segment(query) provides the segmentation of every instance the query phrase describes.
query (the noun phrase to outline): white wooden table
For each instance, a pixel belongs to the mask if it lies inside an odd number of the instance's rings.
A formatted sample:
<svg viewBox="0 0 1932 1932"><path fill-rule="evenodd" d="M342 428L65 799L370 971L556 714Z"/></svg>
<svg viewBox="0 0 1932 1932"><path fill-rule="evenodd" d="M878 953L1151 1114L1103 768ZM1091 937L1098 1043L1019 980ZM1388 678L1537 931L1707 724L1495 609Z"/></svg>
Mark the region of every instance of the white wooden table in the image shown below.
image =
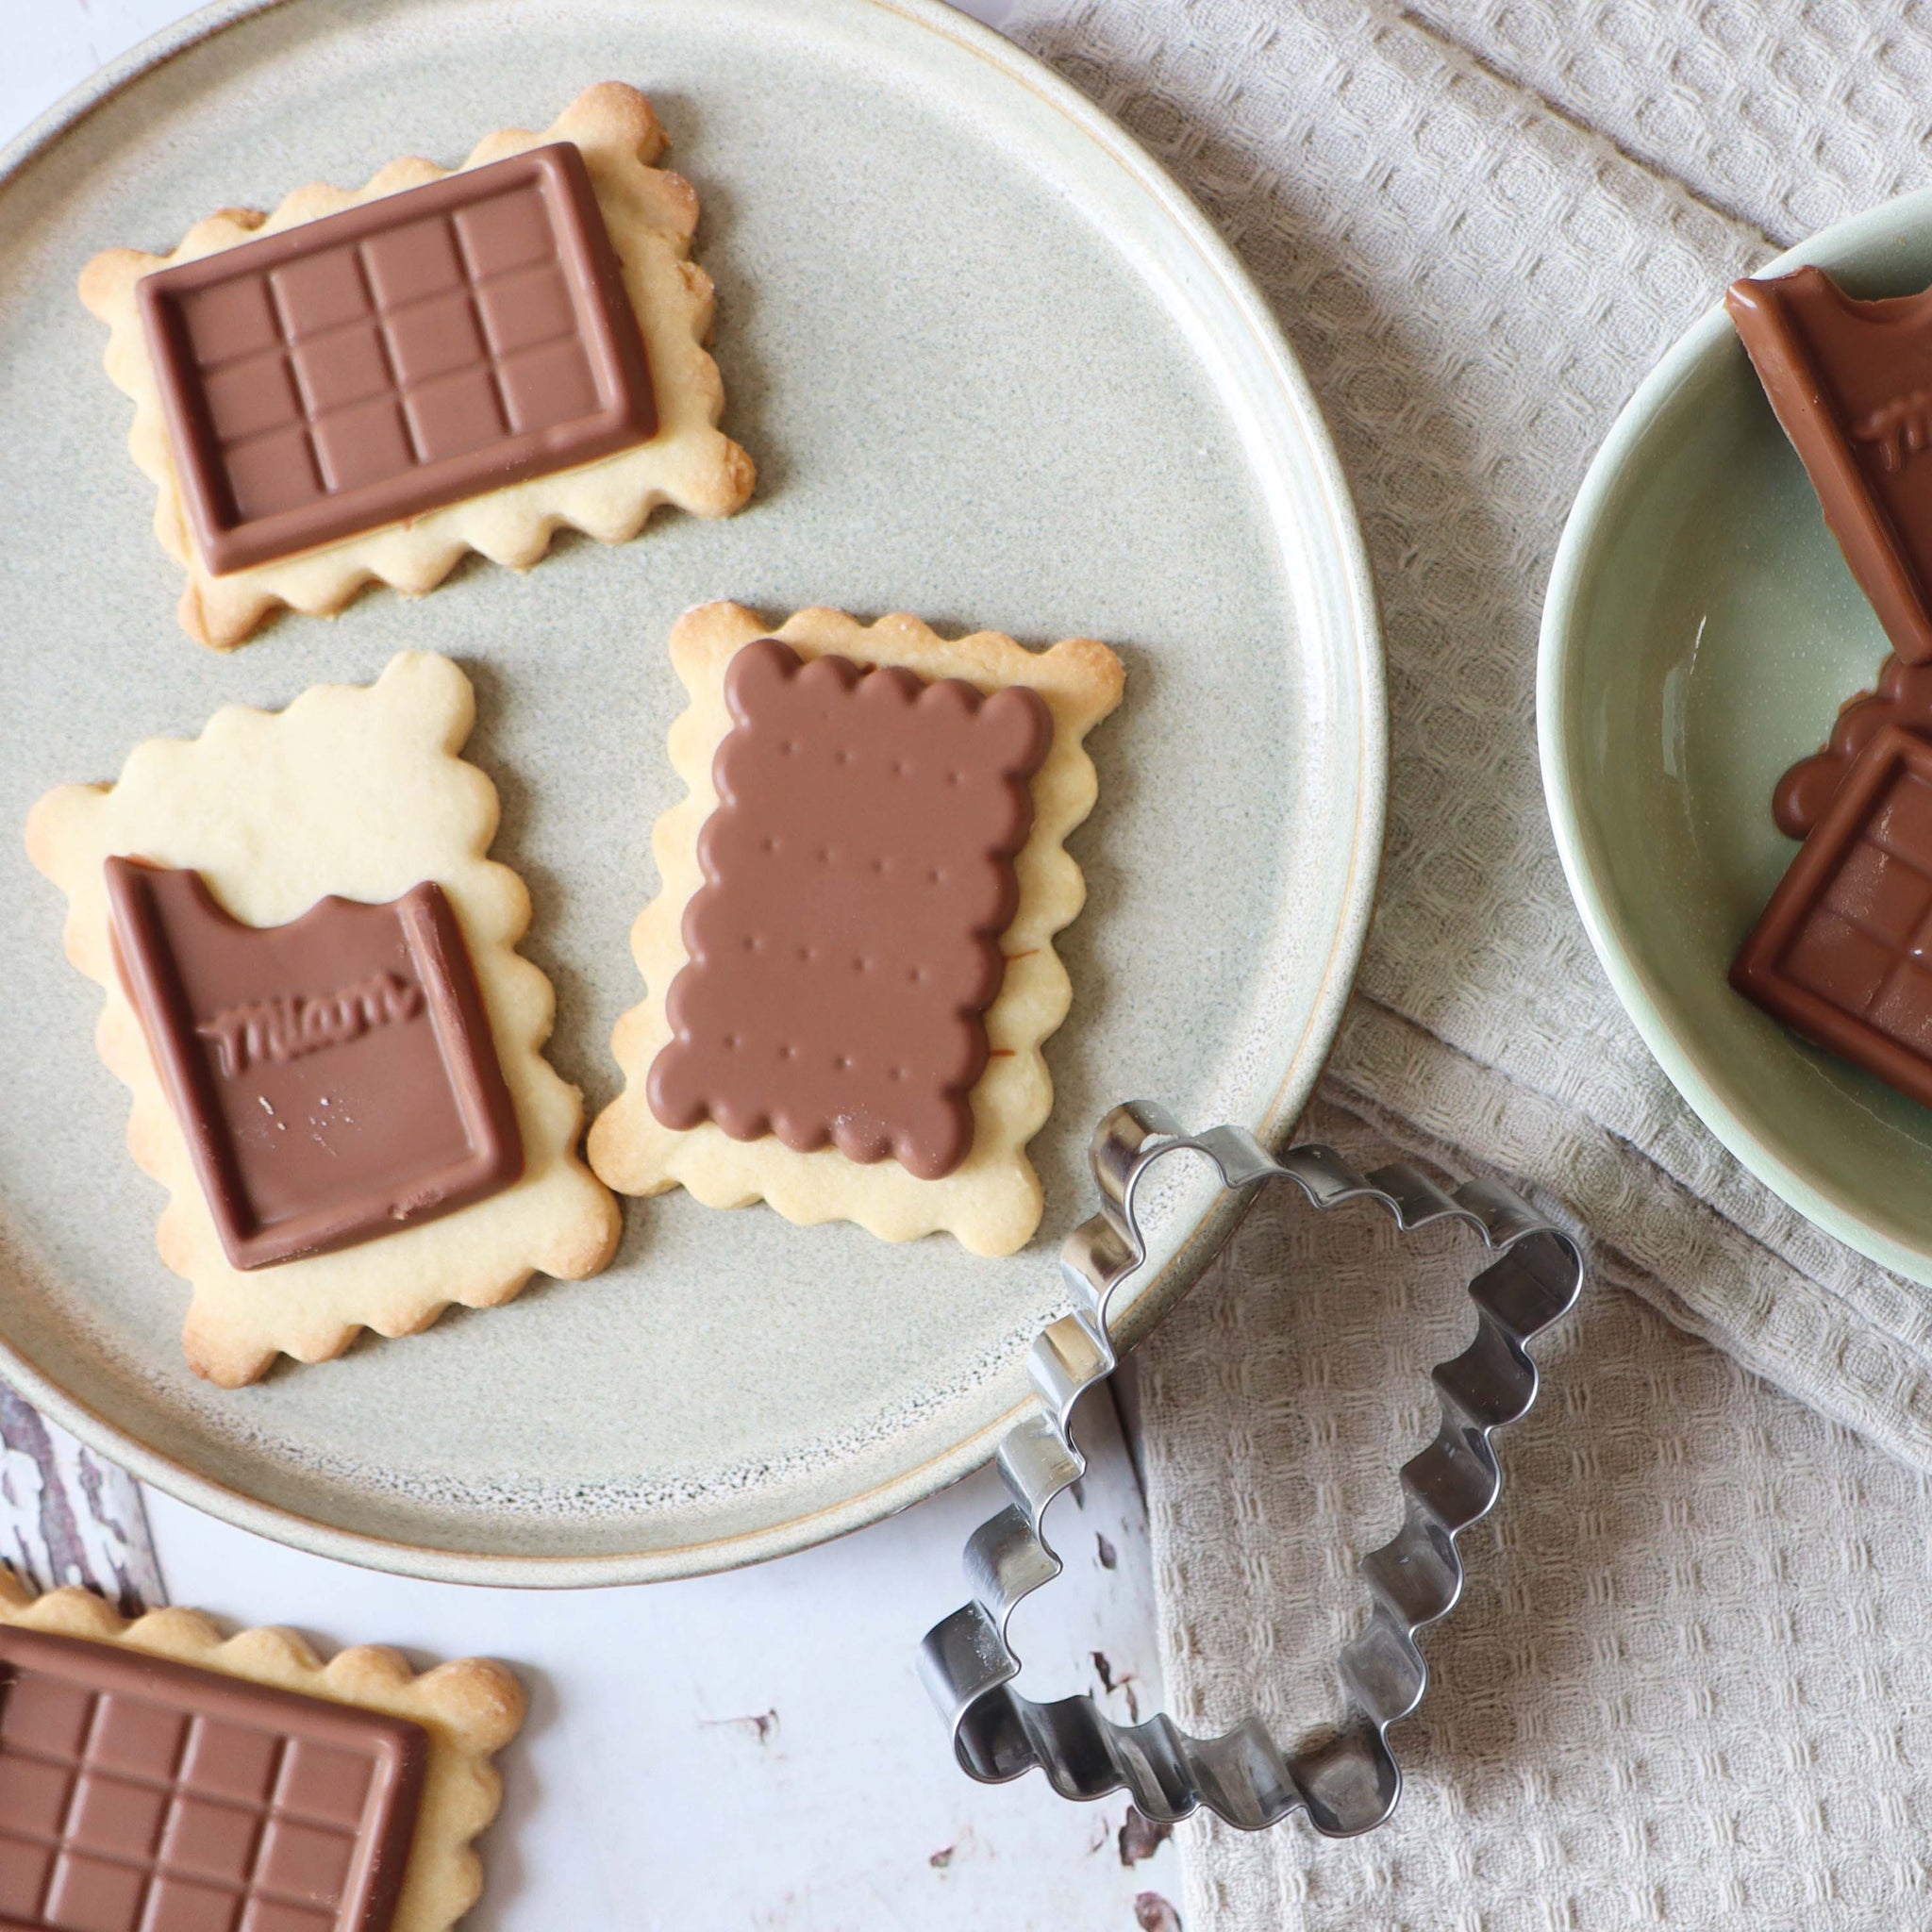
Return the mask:
<svg viewBox="0 0 1932 1932"><path fill-rule="evenodd" d="M0 1553L41 1573L87 1560L97 1578L126 1574L136 1588L242 1623L288 1623L329 1648L356 1641L391 1641L424 1657L482 1652L512 1661L531 1690L530 1724L507 1759L506 1812L486 1841L487 1891L466 1924L479 1932L1171 1932L1179 1884L1172 1842L1149 1850L1120 1800L1084 1808L1061 1803L1037 1778L987 1790L960 1775L912 1670L916 1639L960 1596L959 1549L966 1532L1003 1499L985 1473L891 1523L758 1570L651 1588L527 1593L427 1585L336 1565L255 1538L150 1491L144 1497L158 1574L144 1570L135 1495L109 1482L104 1510L88 1511L101 1483L72 1480L75 1450L16 1412L0 1443ZM1058 1505L1048 1532L1071 1558L1068 1577L1021 1612L1014 1633L1036 1693L1107 1688L1116 1711L1146 1710L1159 1696L1144 1510L1110 1414L1086 1424L1102 1451L1081 1496ZM183 0L13 0L0 80L0 140L8 139L104 62L192 9ZM969 9L997 25L1013 0L974 0Z"/></svg>

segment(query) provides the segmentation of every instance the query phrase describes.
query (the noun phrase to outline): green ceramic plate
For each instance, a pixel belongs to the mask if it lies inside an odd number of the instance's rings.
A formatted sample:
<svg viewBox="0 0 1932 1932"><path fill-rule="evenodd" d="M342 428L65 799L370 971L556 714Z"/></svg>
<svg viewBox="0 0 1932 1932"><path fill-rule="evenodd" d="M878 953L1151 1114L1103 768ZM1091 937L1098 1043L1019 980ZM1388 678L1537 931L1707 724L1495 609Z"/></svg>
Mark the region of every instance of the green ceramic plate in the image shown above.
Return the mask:
<svg viewBox="0 0 1932 1932"><path fill-rule="evenodd" d="M1886 1266L1932 1285L1932 1112L1794 1038L1727 988L1727 962L1797 848L1772 824L1769 797L1782 770L1824 741L1840 701L1871 684L1888 648L1720 307L1712 308L1680 340L1628 403L1585 480L1563 537L1544 608L1540 664L1540 736L1546 797L1570 886L1612 985L1660 1064L1697 1113L1748 1168L1807 1218ZM1770 274L1818 262L1861 297L1912 292L1932 282L1932 193L1918 192L1828 229L1771 265Z"/></svg>

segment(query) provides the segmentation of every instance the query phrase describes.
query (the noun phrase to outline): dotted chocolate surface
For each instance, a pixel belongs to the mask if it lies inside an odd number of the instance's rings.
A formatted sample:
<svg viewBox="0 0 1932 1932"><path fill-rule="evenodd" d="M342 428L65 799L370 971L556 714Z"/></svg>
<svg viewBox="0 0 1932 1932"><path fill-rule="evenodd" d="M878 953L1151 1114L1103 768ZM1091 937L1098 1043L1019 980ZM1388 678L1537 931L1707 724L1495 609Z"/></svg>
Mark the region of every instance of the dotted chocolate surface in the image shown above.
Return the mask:
<svg viewBox="0 0 1932 1932"><path fill-rule="evenodd" d="M392 195L146 276L139 286L142 318L191 523L207 565L218 574L290 554L649 439L657 423L641 336L580 152L564 142Z"/></svg>
<svg viewBox="0 0 1932 1932"><path fill-rule="evenodd" d="M427 1741L419 1726L347 1706L281 1691L112 1646L0 1625L0 1926L10 1932L382 1932L390 1924L415 1821Z"/></svg>
<svg viewBox="0 0 1932 1932"><path fill-rule="evenodd" d="M708 1119L737 1140L773 1134L800 1152L831 1145L857 1162L894 1158L919 1178L940 1178L961 1164L973 1144L970 1091L989 1058L984 1015L999 991L1006 965L997 941L1018 904L1013 860L1032 827L1031 778L1051 744L1052 717L1037 692L1014 686L985 697L959 679L925 683L902 668L865 669L832 655L804 663L787 643L769 638L747 644L730 662L724 689L734 723L715 756L718 806L700 832L699 858L707 883L691 897L682 924L689 962L670 986L665 1009L674 1036L651 1066L646 1097L662 1124L684 1130Z"/></svg>

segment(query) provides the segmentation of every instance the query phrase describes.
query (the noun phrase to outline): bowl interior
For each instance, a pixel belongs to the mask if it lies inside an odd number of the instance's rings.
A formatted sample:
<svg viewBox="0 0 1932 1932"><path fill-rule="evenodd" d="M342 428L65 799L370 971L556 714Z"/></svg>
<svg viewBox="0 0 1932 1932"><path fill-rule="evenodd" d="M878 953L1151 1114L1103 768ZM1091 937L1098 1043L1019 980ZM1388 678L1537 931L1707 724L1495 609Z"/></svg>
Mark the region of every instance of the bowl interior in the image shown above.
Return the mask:
<svg viewBox="0 0 1932 1932"><path fill-rule="evenodd" d="M1872 685L1889 645L1824 523L1814 495L1721 310L1690 330L1627 407L1580 494L1553 579L1544 625L1541 705L1546 785L1566 870L1610 979L1667 1073L1734 1153L1801 1212L1872 1257L1921 1281L1932 1281L1932 1112L1794 1037L1727 987L1729 960L1798 848L1772 824L1771 791L1785 768L1824 742L1841 702ZM1824 233L1774 267L1819 261L1861 297L1914 291L1932 282L1932 197L1922 193Z"/></svg>

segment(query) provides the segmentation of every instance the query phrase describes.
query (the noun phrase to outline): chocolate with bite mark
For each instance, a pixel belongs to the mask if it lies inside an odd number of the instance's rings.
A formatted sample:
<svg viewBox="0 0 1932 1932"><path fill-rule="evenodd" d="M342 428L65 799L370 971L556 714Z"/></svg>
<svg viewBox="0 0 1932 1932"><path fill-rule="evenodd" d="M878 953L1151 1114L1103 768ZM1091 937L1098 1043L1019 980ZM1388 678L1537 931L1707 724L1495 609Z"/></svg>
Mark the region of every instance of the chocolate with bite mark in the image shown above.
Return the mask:
<svg viewBox="0 0 1932 1932"><path fill-rule="evenodd" d="M736 724L720 743L713 767L719 804L699 833L699 857L707 882L690 900L682 924L689 962L672 982L665 1009L674 1036L650 1067L647 1102L663 1125L686 1131L708 1118L739 1141L774 1133L789 1147L808 1152L830 1143L855 1162L893 1157L918 1178L940 1179L965 1160L974 1133L969 1095L990 1055L983 1014L998 993L1006 967L997 941L1018 905L1013 860L1032 827L1031 777L1051 746L1053 717L1036 691L1014 685L986 697L957 678L927 684L904 668L863 669L831 654L804 663L788 644L768 637L744 645L730 661L724 690Z"/></svg>
<svg viewBox="0 0 1932 1932"><path fill-rule="evenodd" d="M137 293L188 518L206 567L218 575L327 543L539 475L581 464L650 439L657 431L655 402L636 317L579 149L560 142L388 196L144 276Z"/></svg>
<svg viewBox="0 0 1932 1932"><path fill-rule="evenodd" d="M116 963L142 1025L230 1263L246 1270L343 1247L464 1207L512 1185L524 1168L520 1131L459 925L440 887L425 881L389 905L370 906L329 896L284 925L258 929L236 923L213 899L200 874L113 857L106 868Z"/></svg>
<svg viewBox="0 0 1932 1932"><path fill-rule="evenodd" d="M127 1645L88 1641L0 1624L0 1926L40 1932L384 1932L391 1924L415 1827L428 1750L427 1734L408 1721L157 1657Z"/></svg>
<svg viewBox="0 0 1932 1932"><path fill-rule="evenodd" d="M1932 661L1932 291L1864 302L1846 295L1823 270L1807 266L1781 277L1739 280L1727 291L1726 307L1775 412L1806 467L1828 525L1899 657L1911 664Z"/></svg>
<svg viewBox="0 0 1932 1932"><path fill-rule="evenodd" d="M1884 727L1857 757L1732 963L1731 985L1804 1037L1855 1063L1923 1104L1932 1106L1932 743L1894 724Z"/></svg>

